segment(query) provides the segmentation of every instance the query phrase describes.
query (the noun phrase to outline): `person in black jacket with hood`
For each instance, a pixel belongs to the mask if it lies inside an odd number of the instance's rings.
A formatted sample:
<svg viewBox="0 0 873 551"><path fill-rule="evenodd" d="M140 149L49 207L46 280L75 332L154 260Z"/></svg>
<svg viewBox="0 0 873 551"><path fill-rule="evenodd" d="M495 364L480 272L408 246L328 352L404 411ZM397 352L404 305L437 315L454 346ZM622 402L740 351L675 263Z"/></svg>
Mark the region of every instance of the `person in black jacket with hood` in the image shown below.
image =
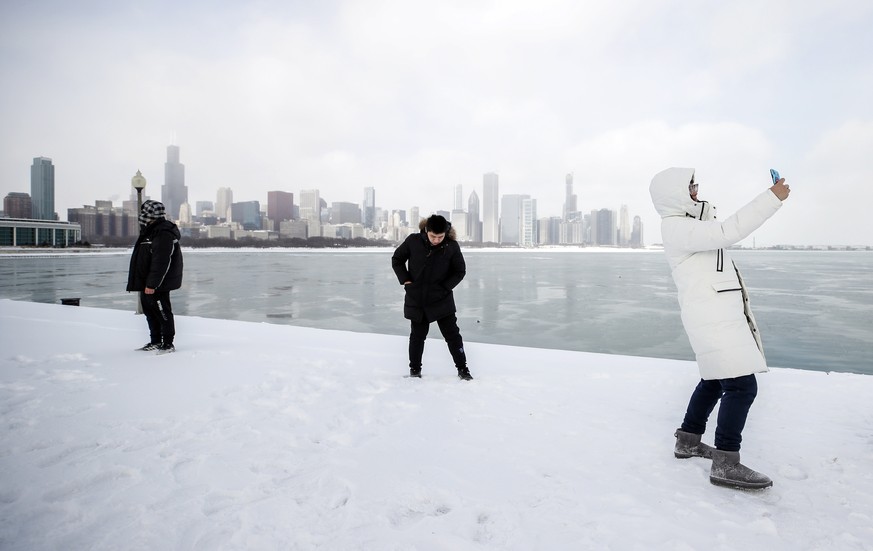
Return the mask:
<svg viewBox="0 0 873 551"><path fill-rule="evenodd" d="M150 342L137 350L165 353L176 351L173 343L175 334L174 318L170 298L170 291L181 288L183 268L182 254L179 243L181 235L177 226L172 221L165 219L165 208L162 203L148 199L142 205L139 216L139 222L141 231L133 250L130 264L127 291L139 291L142 310L148 323L150 334Z"/></svg>
<svg viewBox="0 0 873 551"><path fill-rule="evenodd" d="M409 342L410 377L421 377L422 357L430 323L436 321L449 349L461 379L472 380L467 364L463 342L455 315L456 309L452 291L463 279L466 273L466 265L454 232L450 224L443 216L433 215L419 224L420 232L409 236L395 251L392 258L392 267L400 283L405 288L404 317L411 321L411 330Z"/></svg>

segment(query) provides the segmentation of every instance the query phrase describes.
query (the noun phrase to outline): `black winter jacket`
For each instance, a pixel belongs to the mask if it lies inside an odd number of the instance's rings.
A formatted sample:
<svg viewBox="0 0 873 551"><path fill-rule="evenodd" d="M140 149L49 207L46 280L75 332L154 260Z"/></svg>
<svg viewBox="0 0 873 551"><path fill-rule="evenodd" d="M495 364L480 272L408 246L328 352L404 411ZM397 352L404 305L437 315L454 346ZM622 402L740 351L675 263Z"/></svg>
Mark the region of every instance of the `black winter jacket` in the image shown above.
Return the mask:
<svg viewBox="0 0 873 551"><path fill-rule="evenodd" d="M424 229L420 233L411 235L395 250L392 259L392 267L401 285L408 281L413 282L405 287L404 317L417 322L437 320L456 312L452 290L464 279L466 272L466 266L459 244L453 238L453 231L437 246L431 246Z"/></svg>
<svg viewBox="0 0 873 551"><path fill-rule="evenodd" d="M165 219L159 219L148 225L141 233L133 249L129 271L127 291L143 291L146 287L161 291L170 291L181 288L183 269L183 263L182 254L179 242L181 235L176 225Z"/></svg>

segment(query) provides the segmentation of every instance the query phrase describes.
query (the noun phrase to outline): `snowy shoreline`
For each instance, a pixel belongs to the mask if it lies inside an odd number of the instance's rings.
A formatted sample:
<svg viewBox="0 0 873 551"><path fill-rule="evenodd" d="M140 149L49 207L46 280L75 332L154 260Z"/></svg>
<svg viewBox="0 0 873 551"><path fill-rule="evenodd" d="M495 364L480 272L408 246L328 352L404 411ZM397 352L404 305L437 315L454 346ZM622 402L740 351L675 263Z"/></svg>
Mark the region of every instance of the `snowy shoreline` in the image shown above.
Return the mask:
<svg viewBox="0 0 873 551"><path fill-rule="evenodd" d="M145 320L128 312L1 300L0 305L0 394L3 406L0 429L0 548L7 550L60 549L551 549L871 549L873 538L873 433L869 406L873 377L777 368L759 377L760 391L745 433L743 461L773 477L773 489L751 494L711 486L706 460L672 458L673 433L697 376L695 364L689 362L468 343L473 382L458 381L441 340L428 340L423 380L404 379L406 338L179 316L176 354L156 356L131 350L145 341Z"/></svg>

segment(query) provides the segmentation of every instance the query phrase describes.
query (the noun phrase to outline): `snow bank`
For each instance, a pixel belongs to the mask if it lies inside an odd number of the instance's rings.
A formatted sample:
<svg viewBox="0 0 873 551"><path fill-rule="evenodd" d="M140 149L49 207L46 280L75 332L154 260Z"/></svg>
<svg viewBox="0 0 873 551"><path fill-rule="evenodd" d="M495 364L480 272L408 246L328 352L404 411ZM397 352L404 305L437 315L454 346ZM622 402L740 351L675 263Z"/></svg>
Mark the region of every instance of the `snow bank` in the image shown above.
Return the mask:
<svg viewBox="0 0 873 551"><path fill-rule="evenodd" d="M873 377L779 369L759 377L760 392L745 432L743 462L773 477L774 488L751 494L710 485L707 460L672 458L673 434L698 375L694 363L468 343L473 382L458 381L442 341L428 340L423 380L404 379L406 338L178 316L177 354L159 356L132 350L147 341L145 319L126 312L2 300L0 312L0 550L138 549L541 550L586 549L873 549Z"/></svg>

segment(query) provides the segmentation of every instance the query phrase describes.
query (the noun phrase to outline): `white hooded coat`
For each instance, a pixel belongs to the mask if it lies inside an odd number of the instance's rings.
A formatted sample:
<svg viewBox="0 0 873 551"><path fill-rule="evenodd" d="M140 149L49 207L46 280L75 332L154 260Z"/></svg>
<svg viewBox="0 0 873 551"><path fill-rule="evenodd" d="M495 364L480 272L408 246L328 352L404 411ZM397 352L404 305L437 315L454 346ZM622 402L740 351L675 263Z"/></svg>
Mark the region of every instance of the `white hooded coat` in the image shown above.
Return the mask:
<svg viewBox="0 0 873 551"><path fill-rule="evenodd" d="M694 168L670 168L655 175L650 186L650 193L655 207L662 218L661 230L664 248L678 292L682 321L698 363L701 378L705 380L733 378L768 371L757 326L750 309L748 296L741 274L723 248L743 240L760 226L781 207L782 202L769 188L724 221L715 220L715 209L709 203L692 201L689 192L689 184L694 174Z"/></svg>

